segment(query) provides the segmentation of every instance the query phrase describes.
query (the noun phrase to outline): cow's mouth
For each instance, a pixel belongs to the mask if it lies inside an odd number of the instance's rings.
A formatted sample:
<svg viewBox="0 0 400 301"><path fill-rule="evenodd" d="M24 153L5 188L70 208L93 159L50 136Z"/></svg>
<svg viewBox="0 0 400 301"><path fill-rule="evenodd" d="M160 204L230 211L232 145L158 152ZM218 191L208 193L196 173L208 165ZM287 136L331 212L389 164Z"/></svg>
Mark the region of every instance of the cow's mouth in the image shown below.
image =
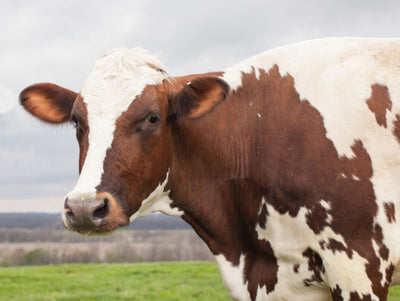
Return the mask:
<svg viewBox="0 0 400 301"><path fill-rule="evenodd" d="M73 198L67 198L65 202L62 218L63 223L66 228L72 231L77 232L83 235L105 235L109 234L118 228L129 225L129 218L115 198L109 192L100 192L102 193L90 194Z"/></svg>

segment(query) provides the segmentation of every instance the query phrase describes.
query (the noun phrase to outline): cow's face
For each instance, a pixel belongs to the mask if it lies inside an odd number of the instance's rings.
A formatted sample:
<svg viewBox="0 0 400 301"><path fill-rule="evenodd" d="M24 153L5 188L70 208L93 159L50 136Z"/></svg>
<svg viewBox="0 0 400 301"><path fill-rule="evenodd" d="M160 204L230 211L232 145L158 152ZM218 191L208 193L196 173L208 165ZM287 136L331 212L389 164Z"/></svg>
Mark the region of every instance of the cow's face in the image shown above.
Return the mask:
<svg viewBox="0 0 400 301"><path fill-rule="evenodd" d="M129 224L130 216L141 216L158 209L156 204L159 199L165 199L165 185L168 180L172 152L171 131L171 123L183 118L199 118L213 108L217 103L225 98L228 91L227 85L221 80L215 77L199 78L188 84L183 80L178 81L168 78L157 60L145 52L136 50L118 50L98 61L79 94L52 84L36 84L25 89L20 96L21 102L26 109L40 119L52 123L72 122L76 128L76 135L80 148L79 166L80 176L76 185L66 197L63 214L64 225L69 229L85 234L94 234L110 232L119 227Z"/></svg>

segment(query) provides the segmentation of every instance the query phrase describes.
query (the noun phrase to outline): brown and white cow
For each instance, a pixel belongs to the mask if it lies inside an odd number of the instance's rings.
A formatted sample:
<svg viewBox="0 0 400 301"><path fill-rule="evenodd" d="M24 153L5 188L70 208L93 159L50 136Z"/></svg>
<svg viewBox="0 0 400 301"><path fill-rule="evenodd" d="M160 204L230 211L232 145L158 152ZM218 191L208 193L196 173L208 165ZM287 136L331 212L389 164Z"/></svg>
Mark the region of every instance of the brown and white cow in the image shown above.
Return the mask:
<svg viewBox="0 0 400 301"><path fill-rule="evenodd" d="M79 94L49 83L32 85L20 94L21 104L36 117L51 123L74 122L80 148L79 181L66 198L63 222L68 229L84 234L94 234L110 232L134 219L156 211L179 216L191 225L215 255L224 282L234 300L386 300L389 286L400 280L394 269L400 258L399 206L400 202L400 39L342 39L336 38L304 42L272 50L251 58L224 72L174 77L168 76L157 58L141 50L116 50L96 62L94 69Z"/></svg>

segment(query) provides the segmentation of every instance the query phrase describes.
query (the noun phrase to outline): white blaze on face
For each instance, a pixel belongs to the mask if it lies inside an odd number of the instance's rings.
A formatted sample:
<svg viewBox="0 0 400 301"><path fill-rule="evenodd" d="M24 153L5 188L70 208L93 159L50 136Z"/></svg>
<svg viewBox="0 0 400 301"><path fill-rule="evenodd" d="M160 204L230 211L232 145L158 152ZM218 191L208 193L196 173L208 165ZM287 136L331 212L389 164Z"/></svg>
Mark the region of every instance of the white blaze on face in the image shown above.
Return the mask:
<svg viewBox="0 0 400 301"><path fill-rule="evenodd" d="M96 187L100 184L103 172L103 164L107 151L111 146L113 140L116 120L127 110L129 106L136 97L140 96L144 88L148 85L156 85L161 83L166 76L162 70L163 66L157 58L140 49L117 49L96 62L92 72L86 81L81 91L82 98L87 107L89 131L89 147L79 180L74 189L69 193L68 197L73 198L80 198L82 195L96 193Z"/></svg>

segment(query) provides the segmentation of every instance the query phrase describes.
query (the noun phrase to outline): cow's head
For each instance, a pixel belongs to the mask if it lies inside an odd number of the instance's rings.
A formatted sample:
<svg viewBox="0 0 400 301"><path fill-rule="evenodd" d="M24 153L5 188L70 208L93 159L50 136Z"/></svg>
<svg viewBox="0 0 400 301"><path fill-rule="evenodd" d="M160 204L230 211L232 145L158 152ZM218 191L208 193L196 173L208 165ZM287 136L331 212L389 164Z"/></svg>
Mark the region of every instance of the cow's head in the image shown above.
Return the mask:
<svg viewBox="0 0 400 301"><path fill-rule="evenodd" d="M20 93L20 100L25 109L43 121L55 124L70 122L74 124L80 149L79 165L80 177L75 187L66 197L63 214L64 225L69 229L85 234L94 234L110 232L117 228L128 224L131 216L136 217L155 211L163 211L163 206L157 206L157 202L166 197L165 186L167 182L172 157L171 123L178 122L184 118L199 118L208 112L219 102L225 98L228 92L228 84L216 77L201 77L194 79L189 83L182 78L178 80L168 77L158 59L141 50L130 50L125 49L114 51L96 62L94 69L79 94L53 84L45 83L29 86Z"/></svg>

